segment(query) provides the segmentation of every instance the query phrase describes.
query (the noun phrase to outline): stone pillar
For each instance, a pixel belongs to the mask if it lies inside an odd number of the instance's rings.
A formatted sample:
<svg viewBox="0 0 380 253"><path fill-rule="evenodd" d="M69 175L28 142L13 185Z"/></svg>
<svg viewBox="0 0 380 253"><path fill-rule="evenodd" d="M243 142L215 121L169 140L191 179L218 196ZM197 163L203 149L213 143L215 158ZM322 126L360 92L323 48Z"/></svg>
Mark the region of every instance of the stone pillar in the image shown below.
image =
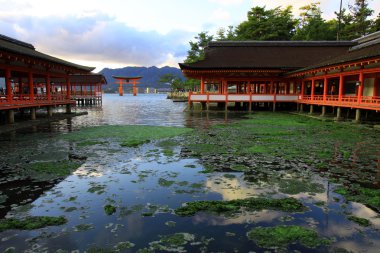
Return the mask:
<svg viewBox="0 0 380 253"><path fill-rule="evenodd" d="M324 117L326 113L326 106L322 106L322 112L321 116Z"/></svg>
<svg viewBox="0 0 380 253"><path fill-rule="evenodd" d="M228 109L228 102L225 102L225 110L227 113Z"/></svg>
<svg viewBox="0 0 380 253"><path fill-rule="evenodd" d="M304 104L300 104L300 112L302 113L304 110Z"/></svg>
<svg viewBox="0 0 380 253"><path fill-rule="evenodd" d="M337 113L336 120L338 121L342 120L342 108L341 107L337 107Z"/></svg>
<svg viewBox="0 0 380 253"><path fill-rule="evenodd" d="M8 124L13 124L15 122L14 115L14 110L8 110L7 115L8 113L7 117L8 115Z"/></svg>
<svg viewBox="0 0 380 253"><path fill-rule="evenodd" d="M52 117L53 115L53 110L52 106L48 106L47 109L47 115L48 117Z"/></svg>
<svg viewBox="0 0 380 253"><path fill-rule="evenodd" d="M273 112L277 111L276 110L276 104L277 103L273 102Z"/></svg>
<svg viewBox="0 0 380 253"><path fill-rule="evenodd" d="M67 104L66 107L66 114L70 114L71 112L71 104Z"/></svg>
<svg viewBox="0 0 380 253"><path fill-rule="evenodd" d="M252 102L249 102L248 107L248 111L251 112L252 110Z"/></svg>
<svg viewBox="0 0 380 253"><path fill-rule="evenodd" d="M314 105L310 105L310 110L309 114L313 114L314 112Z"/></svg>
<svg viewBox="0 0 380 253"><path fill-rule="evenodd" d="M188 106L189 108L189 110L193 110L193 102L189 102Z"/></svg>
<svg viewBox="0 0 380 253"><path fill-rule="evenodd" d="M30 116L31 120L36 120L36 108L31 108L30 111Z"/></svg>
<svg viewBox="0 0 380 253"><path fill-rule="evenodd" d="M361 119L361 109L356 109L355 121L356 123L360 123Z"/></svg>

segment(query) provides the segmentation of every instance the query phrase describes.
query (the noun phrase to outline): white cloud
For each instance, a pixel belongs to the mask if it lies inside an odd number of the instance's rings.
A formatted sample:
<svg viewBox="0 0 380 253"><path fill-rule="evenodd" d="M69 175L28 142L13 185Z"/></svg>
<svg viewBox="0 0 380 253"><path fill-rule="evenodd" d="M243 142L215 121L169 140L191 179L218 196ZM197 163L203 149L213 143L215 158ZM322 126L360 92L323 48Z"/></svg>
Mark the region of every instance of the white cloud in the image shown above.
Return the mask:
<svg viewBox="0 0 380 253"><path fill-rule="evenodd" d="M211 15L210 21L229 21L231 20L231 16L230 12L223 9L216 9Z"/></svg>
<svg viewBox="0 0 380 253"><path fill-rule="evenodd" d="M148 31L142 32L117 21L106 15L95 15L97 16L77 17L64 17L18 18L9 19L5 22L0 22L0 30L6 32L5 35L31 43L35 46L37 50L66 60L81 59L81 62L86 62L90 65L102 63L107 63L102 65L125 66L129 65L142 66L147 66L169 64L173 66L173 61L182 61L186 55L187 49L187 45L182 41L188 41L192 38L192 34L181 31L173 31L164 35L154 31ZM18 25L12 27L13 23Z"/></svg>
<svg viewBox="0 0 380 253"><path fill-rule="evenodd" d="M215 3L223 5L236 5L240 4L244 2L244 0L209 0L209 2Z"/></svg>

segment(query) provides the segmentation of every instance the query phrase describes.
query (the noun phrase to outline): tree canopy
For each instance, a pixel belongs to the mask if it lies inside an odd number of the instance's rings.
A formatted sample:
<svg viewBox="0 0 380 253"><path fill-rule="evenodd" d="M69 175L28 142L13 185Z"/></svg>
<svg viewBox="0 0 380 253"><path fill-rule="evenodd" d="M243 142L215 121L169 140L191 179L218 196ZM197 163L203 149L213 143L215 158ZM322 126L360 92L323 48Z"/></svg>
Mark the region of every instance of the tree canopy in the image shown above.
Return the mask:
<svg viewBox="0 0 380 253"><path fill-rule="evenodd" d="M327 40L352 40L373 32L380 31L380 13L374 20L370 18L374 11L368 8L368 4L369 0L354 0L353 4L349 5L340 12L335 12L336 18L329 20L322 19L322 13L319 2L313 2L300 8L301 12L299 17L294 17L291 6L269 9L257 6L250 9L247 13L247 19L235 27L229 25L227 29L222 27L218 29L215 35L209 35L208 32L202 32L195 36L195 41L189 41L190 47L185 63L192 63L204 59L205 55L204 50L208 43L214 39L219 41L228 40L267 40L271 41L288 40L310 41Z"/></svg>
<svg viewBox="0 0 380 253"><path fill-rule="evenodd" d="M189 79L184 80L178 76L171 74L166 74L162 76L161 76L159 80L160 83L166 83L170 85L171 89L173 92L178 91L184 91L193 90L194 88L195 87L199 85L199 80Z"/></svg>

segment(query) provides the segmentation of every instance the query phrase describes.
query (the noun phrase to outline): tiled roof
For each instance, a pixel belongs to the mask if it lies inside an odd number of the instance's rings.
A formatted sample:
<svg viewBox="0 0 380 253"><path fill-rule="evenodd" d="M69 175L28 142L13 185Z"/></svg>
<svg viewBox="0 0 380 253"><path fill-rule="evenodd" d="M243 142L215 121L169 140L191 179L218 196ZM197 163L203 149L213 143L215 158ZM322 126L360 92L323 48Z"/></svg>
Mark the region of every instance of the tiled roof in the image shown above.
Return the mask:
<svg viewBox="0 0 380 253"><path fill-rule="evenodd" d="M35 50L34 46L30 44L11 38L0 34L0 51L4 51L20 55L27 56L41 60L47 61L56 64L62 65L83 71L89 72L95 69L94 67L89 67L76 64L48 55Z"/></svg>
<svg viewBox="0 0 380 253"><path fill-rule="evenodd" d="M280 41L223 41L219 42L211 42L205 51L205 59L194 63L184 64L179 64L182 70L187 69L193 70L226 69L276 69L290 71L295 70L309 66L319 62L334 58L345 53L351 46L356 45L356 42L345 41L343 42L328 41L318 42Z"/></svg>

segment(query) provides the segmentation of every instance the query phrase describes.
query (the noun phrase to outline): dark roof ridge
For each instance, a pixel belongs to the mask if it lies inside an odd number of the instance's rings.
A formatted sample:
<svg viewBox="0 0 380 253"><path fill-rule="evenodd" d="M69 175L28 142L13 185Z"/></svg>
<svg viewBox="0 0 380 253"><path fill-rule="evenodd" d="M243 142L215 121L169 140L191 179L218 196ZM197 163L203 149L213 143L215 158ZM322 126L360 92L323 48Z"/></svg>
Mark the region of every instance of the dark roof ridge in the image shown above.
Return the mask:
<svg viewBox="0 0 380 253"><path fill-rule="evenodd" d="M253 47L258 46L263 47L274 46L278 47L279 46L283 46L287 47L291 46L304 47L327 46L353 46L357 44L357 42L355 41L258 41L251 40L247 41L213 41L208 44L209 47Z"/></svg>
<svg viewBox="0 0 380 253"><path fill-rule="evenodd" d="M7 41L11 43L16 44L20 46L35 50L35 48L32 44L21 41L4 35L0 34L0 39L3 40Z"/></svg>

